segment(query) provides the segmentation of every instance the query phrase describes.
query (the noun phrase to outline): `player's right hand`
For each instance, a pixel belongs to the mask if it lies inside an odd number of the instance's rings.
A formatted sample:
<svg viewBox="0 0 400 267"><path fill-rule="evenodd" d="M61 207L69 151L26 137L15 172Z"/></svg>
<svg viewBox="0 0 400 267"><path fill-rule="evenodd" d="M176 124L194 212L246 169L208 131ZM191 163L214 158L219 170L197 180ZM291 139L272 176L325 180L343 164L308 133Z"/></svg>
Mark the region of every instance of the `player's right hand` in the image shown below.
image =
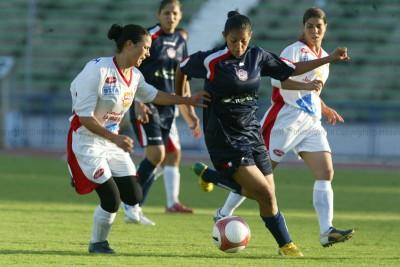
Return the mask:
<svg viewBox="0 0 400 267"><path fill-rule="evenodd" d="M316 91L318 92L322 90L323 86L323 82L320 80L316 80L318 79L314 80L306 84L306 89L310 91Z"/></svg>
<svg viewBox="0 0 400 267"><path fill-rule="evenodd" d="M194 106L206 108L207 107L207 103L204 102L210 102L211 100L211 95L207 92L204 90L202 90L200 91L194 95L187 97L187 102L186 104Z"/></svg>
<svg viewBox="0 0 400 267"><path fill-rule="evenodd" d="M130 137L123 135L115 135L111 141L126 152L130 153L133 152L134 142Z"/></svg>

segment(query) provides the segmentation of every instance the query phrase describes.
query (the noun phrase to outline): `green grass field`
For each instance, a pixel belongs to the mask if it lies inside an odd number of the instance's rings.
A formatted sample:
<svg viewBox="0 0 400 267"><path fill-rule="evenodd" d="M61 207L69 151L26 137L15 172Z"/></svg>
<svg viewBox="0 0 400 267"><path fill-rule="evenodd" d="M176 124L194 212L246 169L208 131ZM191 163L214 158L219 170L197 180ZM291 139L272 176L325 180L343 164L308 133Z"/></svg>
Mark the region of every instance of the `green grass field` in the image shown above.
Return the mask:
<svg viewBox="0 0 400 267"><path fill-rule="evenodd" d="M281 166L275 173L280 208L285 214L292 237L303 250L305 257L300 259L285 259L276 255L276 245L271 236L266 230L258 214L256 205L248 199L236 213L250 224L252 236L249 246L242 252L235 254L226 254L213 247L211 236L212 222L211 218L215 208L221 205L228 192L219 188L210 193L204 193L200 191L188 165L182 167L181 201L195 209L195 215L168 215L164 213L164 191L161 179L154 184L145 209L146 214L157 222L157 227L124 224L121 210L114 224L109 240L117 255L108 256L87 254L87 246L91 229L93 209L97 204L96 193L84 196L77 195L70 186L65 162L57 158L0 156L0 266L204 266L364 266L400 266L400 171L366 170L336 170L334 186L335 192L335 224L338 228L354 227L357 232L351 241L328 248L322 248L318 241L318 226L312 205L312 179L307 169Z"/></svg>

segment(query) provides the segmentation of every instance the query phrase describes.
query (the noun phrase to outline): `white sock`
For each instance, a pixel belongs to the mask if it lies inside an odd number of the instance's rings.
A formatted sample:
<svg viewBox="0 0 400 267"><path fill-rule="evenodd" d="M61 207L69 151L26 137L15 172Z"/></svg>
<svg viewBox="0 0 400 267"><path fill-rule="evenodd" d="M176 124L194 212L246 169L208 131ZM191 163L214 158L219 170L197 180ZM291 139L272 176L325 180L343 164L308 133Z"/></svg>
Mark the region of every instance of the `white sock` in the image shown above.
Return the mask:
<svg viewBox="0 0 400 267"><path fill-rule="evenodd" d="M232 192L230 192L223 206L220 210L220 213L225 216L231 216L237 207L238 208L241 204L246 198L246 197L240 195Z"/></svg>
<svg viewBox="0 0 400 267"><path fill-rule="evenodd" d="M176 203L180 202L179 201L178 196L179 198L180 180L180 174L179 169L177 166L165 165L163 169L164 179L165 191L166 193L167 207L170 207Z"/></svg>
<svg viewBox="0 0 400 267"><path fill-rule="evenodd" d="M101 242L107 240L111 227L116 216L116 213L110 213L104 210L99 206L97 206L94 212L94 219L92 233L91 239L91 243Z"/></svg>
<svg viewBox="0 0 400 267"><path fill-rule="evenodd" d="M330 181L322 180L316 180L314 184L313 195L313 204L317 214L319 222L320 228L320 234L327 232L332 225L333 217L333 192L332 187Z"/></svg>

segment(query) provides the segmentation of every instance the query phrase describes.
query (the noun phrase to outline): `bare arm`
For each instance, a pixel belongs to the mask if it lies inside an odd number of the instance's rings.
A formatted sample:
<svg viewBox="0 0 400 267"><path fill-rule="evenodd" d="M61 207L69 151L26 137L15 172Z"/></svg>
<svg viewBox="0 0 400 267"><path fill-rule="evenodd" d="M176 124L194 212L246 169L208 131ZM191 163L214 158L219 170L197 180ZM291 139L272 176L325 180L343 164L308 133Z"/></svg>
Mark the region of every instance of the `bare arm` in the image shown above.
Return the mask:
<svg viewBox="0 0 400 267"><path fill-rule="evenodd" d="M322 65L336 61L344 61L349 60L349 58L347 52L347 48L336 48L335 51L328 56L326 57L314 60L302 62L293 63L296 67L295 71L293 72L292 76L300 75L318 67Z"/></svg>
<svg viewBox="0 0 400 267"><path fill-rule="evenodd" d="M190 129L192 130L192 133L195 138L199 138L201 136L200 121L198 117L195 112L194 107L189 105L178 105L179 108L182 116L185 121ZM186 82L185 87L185 95L183 96L190 96L191 93L190 86L189 82Z"/></svg>
<svg viewBox="0 0 400 267"><path fill-rule="evenodd" d="M178 66L175 73L175 91L177 95L182 96L187 95L188 94L184 91L186 90L190 90L190 87L187 87L185 86L187 81L187 76L183 73L182 72L179 66ZM190 96L190 91L189 94Z"/></svg>
<svg viewBox="0 0 400 267"><path fill-rule="evenodd" d="M319 91L321 90L323 86L323 82L319 80L314 80L310 82L306 83L307 82L301 82L295 81L289 78L281 82L282 89L289 90L302 90L315 91Z"/></svg>
<svg viewBox="0 0 400 267"><path fill-rule="evenodd" d="M133 148L133 140L127 136L121 135L116 134L109 131L105 128L93 117L79 117L79 119L82 125L86 127L89 131L110 141L127 152L131 152Z"/></svg>

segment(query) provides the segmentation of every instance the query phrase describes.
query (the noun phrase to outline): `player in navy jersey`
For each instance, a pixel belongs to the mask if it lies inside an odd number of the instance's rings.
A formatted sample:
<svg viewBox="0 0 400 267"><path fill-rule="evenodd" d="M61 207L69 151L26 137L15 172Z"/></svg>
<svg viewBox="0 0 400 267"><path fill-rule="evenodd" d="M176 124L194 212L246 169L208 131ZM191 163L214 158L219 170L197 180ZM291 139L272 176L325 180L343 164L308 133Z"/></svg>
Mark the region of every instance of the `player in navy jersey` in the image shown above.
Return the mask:
<svg viewBox="0 0 400 267"><path fill-rule="evenodd" d="M176 127L173 123L175 118L175 105L165 106L136 102L135 107L130 110L131 121L139 141L145 149L145 157L139 166L138 173L143 190L143 200L141 204L133 207L124 204L126 222L152 225L156 224L143 214L141 207L155 178L155 170L161 163L163 166L165 187L167 199L166 212L192 213L192 209L184 206L178 199L179 191L180 174L178 168L180 160L180 147ZM153 41L150 51L150 57L144 61L140 68L147 82L160 90L171 94L175 92L174 80L176 67L183 58L187 57L187 48L186 39L177 28L182 16L180 0L162 0L158 12L159 23L149 29ZM193 108L184 106L180 108L183 117L193 131L194 136L198 136L200 132L198 119Z"/></svg>
<svg viewBox="0 0 400 267"><path fill-rule="evenodd" d="M303 89L309 86L308 82L316 79L320 80L325 84L329 74L329 63L318 68L279 84L274 80L272 80L273 89L272 100L273 105L269 108L261 122L264 141L270 153L273 168L275 168L287 153L292 150L302 158L310 168L315 178L313 193L313 203L317 214L320 227L320 244L325 247L350 239L354 233L353 229L340 230L333 227L333 191L331 183L333 178L333 167L331 151L325 130L321 124L321 115L325 116L329 123L344 122L343 118L334 110L328 107L320 98L321 91L310 92ZM328 55L321 46L327 27L327 20L325 12L319 8L308 8L303 15L303 32L299 40L285 48L281 54L282 57L293 62L306 61ZM232 215L234 211L243 201L244 197L231 192L222 208L217 209L214 220L218 220L223 217ZM302 89L298 91L287 90L294 87Z"/></svg>
<svg viewBox="0 0 400 267"><path fill-rule="evenodd" d="M191 55L181 63L176 75L176 88L177 94L184 95L186 76L205 79L204 88L211 96L211 101L204 110L203 117L203 123L206 145L212 162L217 171L208 168L199 173L205 181L214 183L257 201L259 205L260 215L266 226L272 234L279 246L279 254L286 256L304 256L293 242L289 235L283 215L278 208L275 195L275 188L269 156L260 133L260 125L256 117L258 91L261 76L269 76L282 82L292 76L299 75L327 63L337 60L347 60L347 48L338 48L329 56L312 61L296 63L282 60L277 56L258 47L248 47L252 35L250 19L232 10L228 15L223 34L226 42L224 46L205 52L198 52ZM322 85L320 81L314 81L307 90L320 90Z"/></svg>
<svg viewBox="0 0 400 267"><path fill-rule="evenodd" d="M120 205L121 199L126 203L134 205L142 199L142 189L135 176L136 170L129 154L133 148L133 139L119 133L119 124L135 98L139 99L144 102L153 102L161 105L186 104L202 106L203 97L200 95L192 97L179 97L158 90L145 82L143 75L137 68L148 55L151 44L150 34L143 28L137 25L127 25L123 27L119 25L112 25L108 33L108 38L115 41L117 51L114 57L102 57L90 61L71 83L72 110L73 114L70 119L70 128L67 141L67 159L70 172L76 192L80 194L87 194L95 190L100 200L100 205L95 208L92 234L88 249L90 253L114 253L107 240L112 225Z"/></svg>

